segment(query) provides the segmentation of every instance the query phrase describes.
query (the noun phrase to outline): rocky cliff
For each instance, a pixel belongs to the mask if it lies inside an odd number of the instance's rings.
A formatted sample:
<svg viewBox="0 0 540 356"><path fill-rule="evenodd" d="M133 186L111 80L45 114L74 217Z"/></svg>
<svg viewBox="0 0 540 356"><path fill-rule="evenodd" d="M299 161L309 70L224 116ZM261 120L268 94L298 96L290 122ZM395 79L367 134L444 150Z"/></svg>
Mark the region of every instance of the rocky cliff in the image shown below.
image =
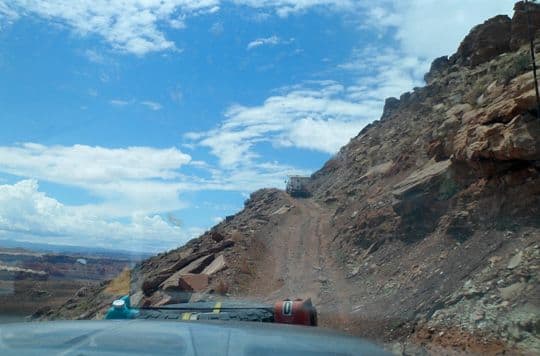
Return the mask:
<svg viewBox="0 0 540 356"><path fill-rule="evenodd" d="M242 211L228 218L197 239L178 249L148 259L134 269L131 287L137 293L132 297L138 304L159 305L190 299L195 300L204 292L207 298L238 297L269 301L287 297L312 297L321 312L320 324L381 341L398 354L455 352L500 353L540 353L540 288L538 272L540 257L540 122L537 116L534 88L528 52L523 2L517 2L513 18L497 16L472 29L453 56L437 58L426 76L426 86L387 100L382 118L367 126L310 178L311 198L293 199L280 190L263 190L253 193ZM106 284L70 302L85 308L65 307L49 317L96 318L115 295ZM533 31L540 30L540 5L531 5Z"/></svg>

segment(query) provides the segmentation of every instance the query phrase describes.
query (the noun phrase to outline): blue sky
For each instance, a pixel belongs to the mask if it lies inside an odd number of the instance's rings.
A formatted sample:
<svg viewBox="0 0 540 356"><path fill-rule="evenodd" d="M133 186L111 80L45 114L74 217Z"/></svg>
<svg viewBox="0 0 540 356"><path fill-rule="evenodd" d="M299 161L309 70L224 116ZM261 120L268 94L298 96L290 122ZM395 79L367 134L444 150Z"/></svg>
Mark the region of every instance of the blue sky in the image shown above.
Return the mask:
<svg viewBox="0 0 540 356"><path fill-rule="evenodd" d="M385 97L396 96L423 84L423 75L434 57L453 53L471 26L499 13L511 14L513 1L457 1L249 0L134 0L125 2L98 0L0 0L0 174L0 238L31 241L158 251L178 246L239 209L250 192L263 187L281 187L288 174L311 174L364 126L380 116Z"/></svg>

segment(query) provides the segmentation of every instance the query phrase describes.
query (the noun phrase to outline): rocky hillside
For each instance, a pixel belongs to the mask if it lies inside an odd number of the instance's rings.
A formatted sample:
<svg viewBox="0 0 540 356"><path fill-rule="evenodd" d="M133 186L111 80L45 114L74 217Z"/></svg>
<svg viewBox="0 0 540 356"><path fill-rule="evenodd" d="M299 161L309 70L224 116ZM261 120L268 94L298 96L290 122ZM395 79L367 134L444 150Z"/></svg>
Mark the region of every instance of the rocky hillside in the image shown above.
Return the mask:
<svg viewBox="0 0 540 356"><path fill-rule="evenodd" d="M478 353L540 353L540 288L538 272L540 256L540 121L537 117L534 87L530 65L523 2L516 3L514 17L497 16L472 29L453 56L437 58L425 78L427 85L386 101L382 118L366 127L310 178L311 198L293 199L280 190L263 190L253 193L242 211L180 248L148 259L132 271L133 302L145 305L159 305L191 299L228 297L269 301L287 297L312 297L320 312L320 324L381 341L398 354L474 352ZM78 318L99 317L114 295L125 291L105 285L76 298L50 317ZM540 5L534 5L531 22L540 31Z"/></svg>

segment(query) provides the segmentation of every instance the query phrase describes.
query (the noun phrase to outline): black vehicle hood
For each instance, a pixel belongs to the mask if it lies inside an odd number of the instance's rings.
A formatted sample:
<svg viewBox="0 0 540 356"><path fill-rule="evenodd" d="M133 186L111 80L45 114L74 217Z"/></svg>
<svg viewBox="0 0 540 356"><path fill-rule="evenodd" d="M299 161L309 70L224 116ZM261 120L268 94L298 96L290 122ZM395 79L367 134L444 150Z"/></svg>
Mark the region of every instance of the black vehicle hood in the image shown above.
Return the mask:
<svg viewBox="0 0 540 356"><path fill-rule="evenodd" d="M0 354L5 355L51 354L74 355L151 355L282 355L389 355L385 351L364 340L323 330L319 328L249 322L241 323L219 322L198 322L130 320L108 321L67 321L5 324L0 326Z"/></svg>

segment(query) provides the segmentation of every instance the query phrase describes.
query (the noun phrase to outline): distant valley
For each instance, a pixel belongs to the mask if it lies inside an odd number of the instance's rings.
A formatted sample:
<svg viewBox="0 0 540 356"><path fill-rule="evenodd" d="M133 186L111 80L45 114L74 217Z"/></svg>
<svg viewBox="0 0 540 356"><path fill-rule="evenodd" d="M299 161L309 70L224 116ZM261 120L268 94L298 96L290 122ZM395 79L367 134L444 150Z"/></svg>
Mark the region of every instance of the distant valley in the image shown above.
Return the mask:
<svg viewBox="0 0 540 356"><path fill-rule="evenodd" d="M58 306L73 296L84 294L87 289L109 280L145 257L144 255L121 251L70 246L63 246L14 242L10 241L0 241L0 316L0 322L6 322L22 320L27 316L34 314L41 315Z"/></svg>

